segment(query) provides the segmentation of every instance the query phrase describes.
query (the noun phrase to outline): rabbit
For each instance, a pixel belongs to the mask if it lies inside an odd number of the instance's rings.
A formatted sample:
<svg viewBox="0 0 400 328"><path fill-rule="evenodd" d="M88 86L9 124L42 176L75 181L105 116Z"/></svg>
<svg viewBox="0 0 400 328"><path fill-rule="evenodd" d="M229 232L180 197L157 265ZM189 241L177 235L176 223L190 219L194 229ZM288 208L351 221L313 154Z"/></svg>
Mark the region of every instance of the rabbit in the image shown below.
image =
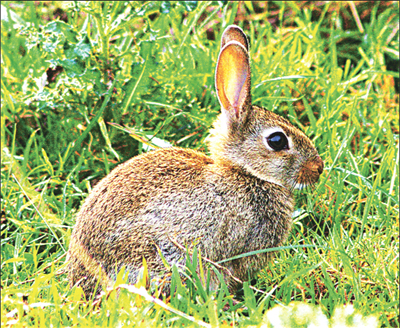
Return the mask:
<svg viewBox="0 0 400 328"><path fill-rule="evenodd" d="M71 237L68 255L68 276L71 286L80 285L87 297L96 294L114 282L119 271L124 267L128 276L129 283L135 283L144 257L147 262L151 278L162 277L166 270L159 252L171 264L184 264L186 253L179 245L191 245L195 243L203 256L215 262L247 252L280 246L284 243L291 229L294 205L293 192L316 183L324 168L323 162L312 142L305 134L284 118L272 112L252 104L249 53L249 43L242 29L234 25L227 27L222 36L215 77L216 92L221 106L221 112L214 124L208 139L210 156L195 150L174 147L155 150L137 156L118 166L95 186L79 211ZM271 255L264 253L228 261L222 265L232 273L221 272L231 293L237 292L241 285L231 275L243 281L253 277L266 265ZM218 278L212 272L211 285L215 290L218 286Z"/></svg>

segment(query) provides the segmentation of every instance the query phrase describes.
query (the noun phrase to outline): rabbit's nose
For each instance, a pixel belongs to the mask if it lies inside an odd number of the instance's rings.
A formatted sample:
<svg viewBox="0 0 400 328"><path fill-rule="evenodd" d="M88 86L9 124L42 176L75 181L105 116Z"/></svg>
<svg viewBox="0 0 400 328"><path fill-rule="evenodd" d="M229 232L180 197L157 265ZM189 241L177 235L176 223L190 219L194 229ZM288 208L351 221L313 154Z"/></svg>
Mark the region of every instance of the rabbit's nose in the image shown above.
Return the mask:
<svg viewBox="0 0 400 328"><path fill-rule="evenodd" d="M324 163L319 155L317 155L315 159L316 164L318 172L320 173L318 174L322 174L324 167Z"/></svg>

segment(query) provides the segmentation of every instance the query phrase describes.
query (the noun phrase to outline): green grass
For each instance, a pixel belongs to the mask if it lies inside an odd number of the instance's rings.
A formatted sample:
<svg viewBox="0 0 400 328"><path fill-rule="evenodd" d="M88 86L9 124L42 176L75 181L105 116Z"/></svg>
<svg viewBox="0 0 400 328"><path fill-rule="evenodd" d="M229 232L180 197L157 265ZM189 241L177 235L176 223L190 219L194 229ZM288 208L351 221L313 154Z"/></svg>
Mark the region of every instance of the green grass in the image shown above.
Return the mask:
<svg viewBox="0 0 400 328"><path fill-rule="evenodd" d="M295 2L244 3L204 2L86 3L37 2L3 2L2 6L1 37L1 155L1 319L3 325L24 326L116 326L120 325L189 326L194 324L187 317L216 326L259 326L267 309L294 301L317 305L329 319L341 305L351 304L363 316L376 315L383 327L399 327L399 162L399 22L399 4L391 1L361 3L337 2L310 4ZM315 189L298 192L292 233L284 246L252 284L270 294L257 293L246 285L242 295L229 295L223 286L217 293L204 289L188 264L188 280L182 285L176 268L171 271L178 293L159 305L122 287L93 304L82 300L80 289L70 290L63 268L74 218L82 202L95 184L118 164L148 149L148 145L161 146L165 143L207 151L205 140L213 121L220 110L214 89L214 73L222 30L232 22L241 26L249 37L254 102L288 118L313 139L325 164L325 170ZM153 285L147 293L157 296L157 288ZM56 16L69 22L55 22Z"/></svg>

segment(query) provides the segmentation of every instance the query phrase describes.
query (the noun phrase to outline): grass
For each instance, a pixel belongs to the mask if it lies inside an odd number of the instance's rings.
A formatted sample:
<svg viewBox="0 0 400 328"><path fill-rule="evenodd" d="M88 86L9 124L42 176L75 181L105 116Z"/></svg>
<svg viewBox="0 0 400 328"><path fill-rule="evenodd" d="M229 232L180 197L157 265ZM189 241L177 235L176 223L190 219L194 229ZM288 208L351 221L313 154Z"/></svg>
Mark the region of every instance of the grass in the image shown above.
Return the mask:
<svg viewBox="0 0 400 328"><path fill-rule="evenodd" d="M330 2L324 3L280 2L154 2L106 3L17 2L3 1L1 37L1 143L2 153L1 176L1 324L12 326L107 326L130 325L177 326L207 323L213 326L235 326L260 325L269 308L295 301L317 305L329 319L340 306L351 304L363 316L376 315L382 327L399 327L399 162L399 23L399 2ZM188 262L188 281L183 285L175 267L172 273L178 292L169 299L158 302L150 299L150 294L158 295L154 285L147 291L121 287L95 303L82 301L80 289L69 289L63 269L74 217L91 188L116 165L148 149L168 144L207 151L205 138L220 108L214 92L214 73L221 33L231 22L240 25L249 36L254 103L287 117L311 137L325 163L325 171L315 189L298 192L293 229L287 242L268 265L252 284L270 294L259 294L245 285L242 295L229 295L223 285L217 294L202 287Z"/></svg>

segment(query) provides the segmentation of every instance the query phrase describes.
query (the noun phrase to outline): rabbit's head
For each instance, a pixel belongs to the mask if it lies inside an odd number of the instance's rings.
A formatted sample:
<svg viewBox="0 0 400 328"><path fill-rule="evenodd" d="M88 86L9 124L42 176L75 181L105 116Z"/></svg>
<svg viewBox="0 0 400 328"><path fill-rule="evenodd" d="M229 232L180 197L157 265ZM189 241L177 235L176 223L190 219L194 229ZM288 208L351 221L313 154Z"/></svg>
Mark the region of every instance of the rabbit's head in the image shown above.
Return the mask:
<svg viewBox="0 0 400 328"><path fill-rule="evenodd" d="M317 182L323 170L323 162L310 139L301 131L284 118L265 109L252 105L251 100L251 76L248 49L248 41L242 30L236 26L230 26L224 32L221 42L221 49L218 60L215 79L218 98L221 105L221 113L214 125L209 141L209 145L212 156L216 162L222 162L243 168L249 173L261 179L284 187L289 189L306 187Z"/></svg>

